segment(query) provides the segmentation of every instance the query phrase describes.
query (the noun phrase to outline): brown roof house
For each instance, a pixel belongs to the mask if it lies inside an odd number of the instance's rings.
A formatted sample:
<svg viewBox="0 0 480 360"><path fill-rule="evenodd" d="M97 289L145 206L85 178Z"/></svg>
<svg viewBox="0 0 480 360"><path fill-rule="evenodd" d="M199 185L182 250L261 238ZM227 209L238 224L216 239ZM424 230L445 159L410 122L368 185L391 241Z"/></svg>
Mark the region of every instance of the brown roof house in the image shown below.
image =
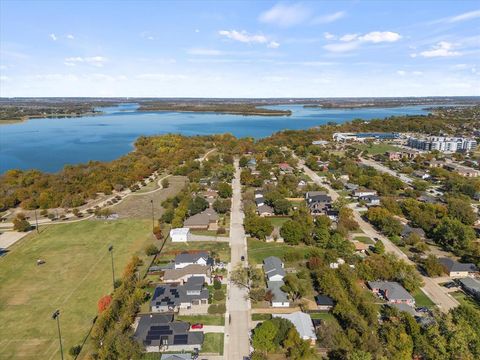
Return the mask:
<svg viewBox="0 0 480 360"><path fill-rule="evenodd" d="M194 230L218 230L218 215L213 208L210 207L202 212L192 216L186 219L184 223L184 227Z"/></svg>
<svg viewBox="0 0 480 360"><path fill-rule="evenodd" d="M176 269L164 269L163 282L166 283L180 283L185 284L189 278L194 277L202 277L207 284L210 285L212 284L211 267L198 264L191 264L182 268Z"/></svg>

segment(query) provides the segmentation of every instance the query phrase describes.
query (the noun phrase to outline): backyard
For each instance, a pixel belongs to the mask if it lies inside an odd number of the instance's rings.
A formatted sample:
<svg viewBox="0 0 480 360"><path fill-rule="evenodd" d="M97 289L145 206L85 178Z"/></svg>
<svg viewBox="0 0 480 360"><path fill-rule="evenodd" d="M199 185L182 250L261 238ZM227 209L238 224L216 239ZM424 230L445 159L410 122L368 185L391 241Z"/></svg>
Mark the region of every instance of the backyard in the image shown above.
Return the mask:
<svg viewBox="0 0 480 360"><path fill-rule="evenodd" d="M252 238L248 238L248 255L249 261L253 264L261 264L263 261L263 259L269 256L276 256L283 259L285 254L290 253L296 253L301 254L302 257L310 251L314 250L316 251L320 251L318 247L301 245L293 246L284 243L270 242L266 242Z"/></svg>
<svg viewBox="0 0 480 360"><path fill-rule="evenodd" d="M64 350L66 353L74 345L80 344L87 333L97 312L97 300L112 290L112 276L111 261L108 245L113 244L115 273L120 276L126 264L133 254L142 255L144 247L152 241L150 230L152 224L148 221L122 220L114 221L88 221L74 223L54 225L42 228L39 235L32 233L10 248L8 254L0 259L0 357L4 359L51 359L60 357L56 325L52 318L52 313L59 308ZM37 259L45 260L45 264L36 266Z"/></svg>

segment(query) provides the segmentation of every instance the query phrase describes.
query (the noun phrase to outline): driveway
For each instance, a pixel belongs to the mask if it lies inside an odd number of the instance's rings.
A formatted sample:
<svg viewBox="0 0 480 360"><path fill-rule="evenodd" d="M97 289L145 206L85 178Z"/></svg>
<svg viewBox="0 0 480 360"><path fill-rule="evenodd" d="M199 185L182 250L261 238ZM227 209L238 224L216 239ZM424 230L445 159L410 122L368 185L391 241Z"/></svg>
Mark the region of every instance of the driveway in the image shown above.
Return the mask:
<svg viewBox="0 0 480 360"><path fill-rule="evenodd" d="M213 242L228 242L230 241L229 237L223 236L216 236L202 235L190 234L189 242L191 241L196 242L194 241L201 242L206 242L204 241Z"/></svg>
<svg viewBox="0 0 480 360"><path fill-rule="evenodd" d="M225 350L224 355L225 359L230 360L237 360L249 355L250 351L249 334L251 322L250 311L250 303L246 288L237 286L229 281L228 289L226 322L225 331L224 345ZM248 262L247 255L247 247L246 238L243 226L244 213L241 209L241 196L240 171L237 158L235 161L235 177L232 183L233 192L232 203L230 231L231 261L230 266L231 271L237 264L242 263L241 256L245 257L244 265L247 266Z"/></svg>

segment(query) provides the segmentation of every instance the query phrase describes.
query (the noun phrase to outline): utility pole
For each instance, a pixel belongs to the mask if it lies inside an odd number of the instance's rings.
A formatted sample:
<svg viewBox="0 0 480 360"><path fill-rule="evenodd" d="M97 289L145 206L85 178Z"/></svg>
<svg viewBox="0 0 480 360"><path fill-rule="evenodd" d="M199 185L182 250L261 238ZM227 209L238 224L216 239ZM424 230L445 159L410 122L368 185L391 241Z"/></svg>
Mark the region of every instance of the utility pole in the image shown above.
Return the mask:
<svg viewBox="0 0 480 360"><path fill-rule="evenodd" d="M154 208L153 199L151 199L150 202L151 202L151 206L152 220L152 233L154 233L155 224L154 213Z"/></svg>
<svg viewBox="0 0 480 360"><path fill-rule="evenodd" d="M111 255L111 259L112 275L112 280L113 292L115 289L115 280L114 269L113 252L113 245L110 245L108 249Z"/></svg>
<svg viewBox="0 0 480 360"><path fill-rule="evenodd" d="M37 215L37 210L35 207L34 211L35 215L36 227L37 235L39 232L38 220Z"/></svg>
<svg viewBox="0 0 480 360"><path fill-rule="evenodd" d="M61 355L61 359L63 360L64 358L63 353L63 349L61 335L60 325L59 320L60 312L61 311L57 310L53 313L52 318L53 319L57 321L58 334L60 347Z"/></svg>

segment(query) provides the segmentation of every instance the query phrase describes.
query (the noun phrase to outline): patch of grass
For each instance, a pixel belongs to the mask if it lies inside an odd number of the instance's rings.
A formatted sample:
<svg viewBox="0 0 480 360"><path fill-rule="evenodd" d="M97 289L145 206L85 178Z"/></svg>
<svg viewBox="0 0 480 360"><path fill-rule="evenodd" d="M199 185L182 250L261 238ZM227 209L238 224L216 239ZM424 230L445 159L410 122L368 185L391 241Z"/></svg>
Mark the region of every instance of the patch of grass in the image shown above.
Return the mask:
<svg viewBox="0 0 480 360"><path fill-rule="evenodd" d="M204 325L213 325L222 326L225 324L225 320L223 315L196 315L188 316L184 315L186 316L176 316L176 320L188 322L192 324L200 323Z"/></svg>
<svg viewBox="0 0 480 360"><path fill-rule="evenodd" d="M215 236L223 237L227 237L229 236L228 231L228 229L226 234L216 234L218 233L214 230L193 230L192 229L191 234L198 235L208 236L217 237Z"/></svg>
<svg viewBox="0 0 480 360"><path fill-rule="evenodd" d="M356 240L366 244L375 244L374 240L367 236L358 236L353 239Z"/></svg>
<svg viewBox="0 0 480 360"><path fill-rule="evenodd" d="M294 251L299 252L303 256L313 249L319 249L312 246L307 246L301 245L293 246L283 243L269 242L269 243L259 240L251 238L247 238L248 250L248 256L249 262L260 264L263 262L263 259L269 256L276 256L282 259L287 252Z"/></svg>
<svg viewBox="0 0 480 360"><path fill-rule="evenodd" d="M412 295L415 299L416 306L421 307L425 307L430 308L435 306L435 305L431 300L422 290L419 289L412 293Z"/></svg>
<svg viewBox="0 0 480 360"><path fill-rule="evenodd" d="M476 308L480 310L480 303L476 301L473 298L466 294L462 291L456 291L449 294L453 297L463 305L472 305L476 307Z"/></svg>
<svg viewBox="0 0 480 360"><path fill-rule="evenodd" d="M221 355L223 355L224 347L224 334L222 333L207 333L206 335L205 333L204 341L201 352L204 353L217 353Z"/></svg>
<svg viewBox="0 0 480 360"><path fill-rule="evenodd" d="M331 321L335 320L335 316L332 313L328 312L319 312L317 313L310 313L311 318L314 319L321 319L325 321Z"/></svg>
<svg viewBox="0 0 480 360"><path fill-rule="evenodd" d="M288 217L268 217L269 220L272 225L276 227L280 227L286 222L291 219Z"/></svg>
<svg viewBox="0 0 480 360"><path fill-rule="evenodd" d="M176 256L177 253L184 251L213 251L219 255L221 261L226 262L230 262L230 250L229 243L225 242L198 242L176 243L172 243L170 239L166 242L159 259L162 261L172 259Z"/></svg>
<svg viewBox="0 0 480 360"><path fill-rule="evenodd" d="M261 321L270 320L272 317L272 315L270 314L252 314L252 321Z"/></svg>
<svg viewBox="0 0 480 360"><path fill-rule="evenodd" d="M42 228L40 234L32 233L11 247L9 253L0 259L0 339L2 339L1 358L16 359L46 359L59 357L56 323L51 318L53 311L59 309L61 313L60 319L64 349L80 344L91 326L93 317L97 314L97 302L100 297L111 292L112 288L111 260L108 246L112 243L115 272L119 277L132 255L144 256L144 249L147 244L152 243L150 222L137 220L95 221L86 220L81 222L55 225ZM47 262L40 266L36 266L37 259L43 259Z"/></svg>
<svg viewBox="0 0 480 360"><path fill-rule="evenodd" d="M401 149L396 146L388 144L381 143L379 144L370 144L372 145L364 144L357 144L353 145L353 147L366 152L370 155L374 155L383 154L388 151L398 151Z"/></svg>

